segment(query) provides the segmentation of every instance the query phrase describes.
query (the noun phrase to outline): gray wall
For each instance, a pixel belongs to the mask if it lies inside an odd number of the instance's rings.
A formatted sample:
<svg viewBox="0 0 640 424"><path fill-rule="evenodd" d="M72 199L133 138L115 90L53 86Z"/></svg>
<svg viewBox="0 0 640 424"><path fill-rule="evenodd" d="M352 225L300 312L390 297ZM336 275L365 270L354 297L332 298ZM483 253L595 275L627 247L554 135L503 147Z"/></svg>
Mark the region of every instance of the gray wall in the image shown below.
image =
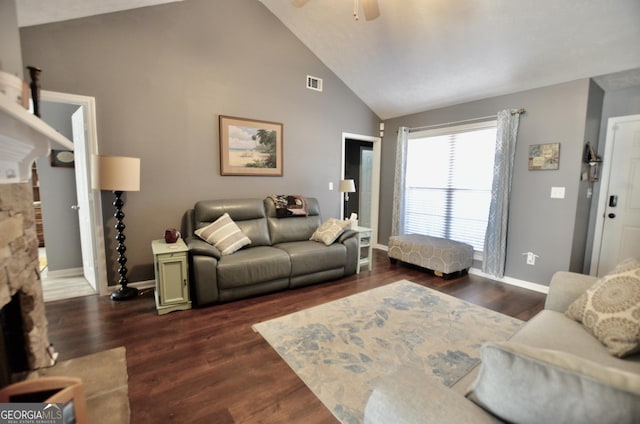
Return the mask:
<svg viewBox="0 0 640 424"><path fill-rule="evenodd" d="M74 168L62 167L52 167L49 157L37 158L37 163L43 219L43 223L48 270L55 271L82 268L82 255L81 251L78 213L70 208L77 203L77 195ZM73 140L71 116L80 106L62 104L42 101L41 106L41 119L69 139Z"/></svg>
<svg viewBox="0 0 640 424"><path fill-rule="evenodd" d="M501 109L516 108L525 108L527 113L521 116L515 162L509 225L506 276L526 281L547 285L554 271L570 269L580 190L580 178L590 86L590 80L585 79L552 86L481 100L392 119L385 122L385 136L383 141L382 162L379 239L382 244L387 244L391 229L391 211L397 130L399 126L418 127L494 115ZM551 171L528 171L528 145L560 142L560 169ZM550 199L550 191L552 186L566 187L565 199ZM523 253L529 251L539 254L535 266L527 265Z"/></svg>
<svg viewBox="0 0 640 424"><path fill-rule="evenodd" d="M610 91L606 92L604 97L602 121L600 136L600 140L604 142L606 138L606 133L608 118L613 117L640 114L640 86L636 86L630 88Z"/></svg>
<svg viewBox="0 0 640 424"><path fill-rule="evenodd" d="M24 77L24 73L23 69L20 42L20 36L17 24L16 5L14 0L0 0L0 70L22 78Z"/></svg>
<svg viewBox="0 0 640 424"><path fill-rule="evenodd" d="M20 29L24 62L42 67L42 89L96 97L99 153L141 157L141 192L126 193L124 206L129 280L134 281L153 279L153 270L150 241L163 236L165 228L179 226L182 213L198 200L215 198L264 197L274 193L301 194L318 198L325 218L339 215L339 192L328 190L328 182L333 181L336 187L340 174L342 132L377 136L378 117L358 98L257 0L188 0L176 3ZM284 177L223 177L219 175L218 115L230 115L284 123ZM110 192L103 194L110 285L116 281L115 246ZM324 78L324 93L305 89L306 74Z"/></svg>
<svg viewBox="0 0 640 424"><path fill-rule="evenodd" d="M578 199L576 211L574 237L572 247L569 270L574 272L585 273L589 274L591 251L592 245L588 243L588 239L592 201L593 187L599 183L590 181L581 176L581 180L578 186ZM598 141L602 112L604 92L595 82L590 81L586 116L584 140L586 144L588 140L596 150ZM589 173L589 165L583 161L581 167L581 173Z"/></svg>

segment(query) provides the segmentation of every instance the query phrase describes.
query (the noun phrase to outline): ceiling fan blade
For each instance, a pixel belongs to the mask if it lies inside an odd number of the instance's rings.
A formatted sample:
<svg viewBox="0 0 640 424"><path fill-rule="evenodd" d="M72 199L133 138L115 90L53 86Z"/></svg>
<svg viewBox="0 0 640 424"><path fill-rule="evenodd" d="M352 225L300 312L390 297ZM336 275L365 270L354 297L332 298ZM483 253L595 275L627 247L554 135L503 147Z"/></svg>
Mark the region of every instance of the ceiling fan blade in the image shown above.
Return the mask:
<svg viewBox="0 0 640 424"><path fill-rule="evenodd" d="M380 15L377 0L363 0L363 7L365 18L368 21L376 19Z"/></svg>
<svg viewBox="0 0 640 424"><path fill-rule="evenodd" d="M301 7L305 5L309 0L293 0L292 2L293 6L297 7Z"/></svg>

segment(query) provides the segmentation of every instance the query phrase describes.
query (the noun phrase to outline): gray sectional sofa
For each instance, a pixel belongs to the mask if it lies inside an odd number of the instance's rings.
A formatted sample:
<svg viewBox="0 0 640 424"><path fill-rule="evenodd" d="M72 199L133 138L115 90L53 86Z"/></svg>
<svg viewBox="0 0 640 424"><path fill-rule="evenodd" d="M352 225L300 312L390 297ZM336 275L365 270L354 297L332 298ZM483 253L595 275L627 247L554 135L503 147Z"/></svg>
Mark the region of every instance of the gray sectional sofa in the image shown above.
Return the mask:
<svg viewBox="0 0 640 424"><path fill-rule="evenodd" d="M190 285L192 300L198 306L228 301L251 296L328 281L355 273L358 258L356 232L346 229L333 244L327 245L309 238L322 223L318 201L314 198L306 198L306 214L301 216L279 217L274 203L270 198L256 199L207 200L197 202L194 207L186 212L183 220L182 235L189 248ZM214 222L226 213L250 240L250 244L229 255L222 255L218 249L197 236L193 232Z"/></svg>
<svg viewBox="0 0 640 424"><path fill-rule="evenodd" d="M611 354L604 345L581 324L565 315L568 307L597 281L594 277L568 272L557 272L552 279L544 310L529 321L507 342L486 344L483 348L481 358L483 362L450 388L416 370L398 370L382 380L371 394L366 405L364 420L365 424L390 423L497 423L501 422L528 423L640 423L640 352L620 358Z"/></svg>

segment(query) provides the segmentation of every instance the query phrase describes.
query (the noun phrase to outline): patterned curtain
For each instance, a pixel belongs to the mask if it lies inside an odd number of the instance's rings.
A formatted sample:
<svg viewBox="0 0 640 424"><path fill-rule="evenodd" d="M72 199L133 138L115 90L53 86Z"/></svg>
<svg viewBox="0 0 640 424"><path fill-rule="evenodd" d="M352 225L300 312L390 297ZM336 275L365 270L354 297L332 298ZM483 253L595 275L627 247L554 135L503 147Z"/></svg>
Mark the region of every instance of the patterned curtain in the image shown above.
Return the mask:
<svg viewBox="0 0 640 424"><path fill-rule="evenodd" d="M482 268L485 273L498 277L504 277L506 258L506 247L509 201L519 121L520 111L503 110L497 114L497 134L493 183L491 193L491 202L484 246L484 258Z"/></svg>
<svg viewBox="0 0 640 424"><path fill-rule="evenodd" d="M407 160L406 155L409 129L406 127L400 127L398 130L396 153L396 161L394 187L392 223L391 235L396 236L404 233L404 209L406 164Z"/></svg>

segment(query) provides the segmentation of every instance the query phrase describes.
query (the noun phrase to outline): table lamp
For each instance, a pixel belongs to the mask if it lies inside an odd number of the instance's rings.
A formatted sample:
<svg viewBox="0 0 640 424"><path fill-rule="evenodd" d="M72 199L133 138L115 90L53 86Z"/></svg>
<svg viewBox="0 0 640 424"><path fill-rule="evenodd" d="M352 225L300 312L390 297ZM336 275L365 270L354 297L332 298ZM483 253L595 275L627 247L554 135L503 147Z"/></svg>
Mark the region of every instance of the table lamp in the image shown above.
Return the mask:
<svg viewBox="0 0 640 424"><path fill-rule="evenodd" d="M355 183L353 179L343 179L345 180L340 180L339 185L339 190L341 193L345 193L344 196L344 200L348 202L349 200L349 194L347 193L351 193L356 192Z"/></svg>

